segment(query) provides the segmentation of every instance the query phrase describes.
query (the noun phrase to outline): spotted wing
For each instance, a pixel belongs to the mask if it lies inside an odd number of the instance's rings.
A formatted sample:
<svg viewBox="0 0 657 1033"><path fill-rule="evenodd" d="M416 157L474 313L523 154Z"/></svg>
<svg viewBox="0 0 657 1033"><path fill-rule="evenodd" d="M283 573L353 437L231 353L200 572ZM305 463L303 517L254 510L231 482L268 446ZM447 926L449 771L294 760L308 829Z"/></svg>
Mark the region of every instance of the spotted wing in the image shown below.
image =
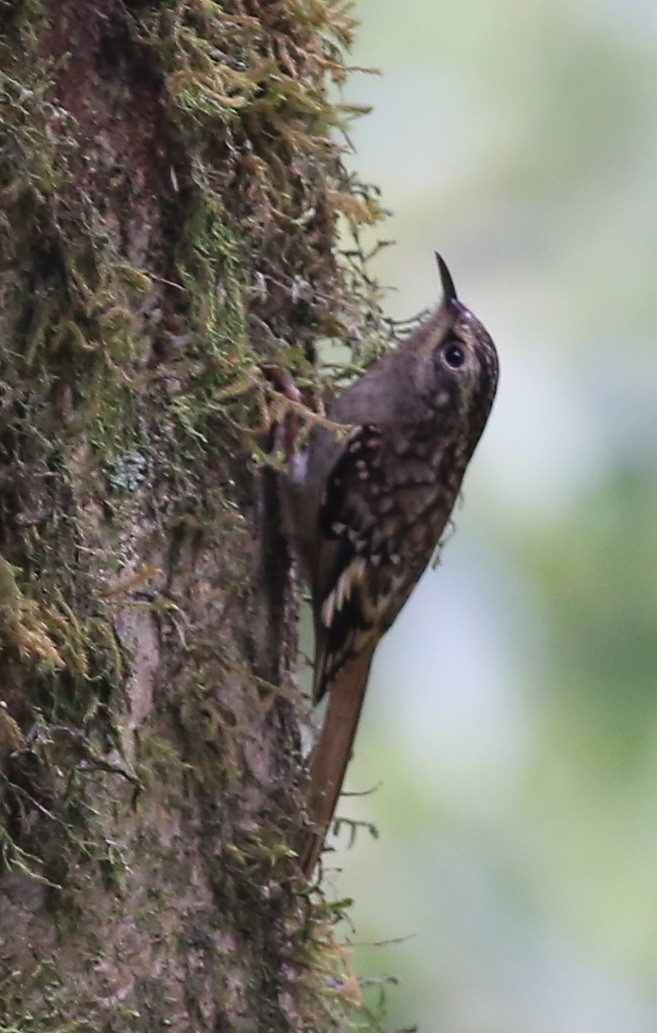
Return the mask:
<svg viewBox="0 0 657 1033"><path fill-rule="evenodd" d="M402 579L395 547L397 522L394 511L394 499L386 482L386 465L382 447L382 432L376 425L366 424L353 430L328 479L319 514L321 549L317 564L314 596L317 601L315 616L316 644L315 699L320 699L347 659L357 654L386 628L381 626L385 603Z"/></svg>

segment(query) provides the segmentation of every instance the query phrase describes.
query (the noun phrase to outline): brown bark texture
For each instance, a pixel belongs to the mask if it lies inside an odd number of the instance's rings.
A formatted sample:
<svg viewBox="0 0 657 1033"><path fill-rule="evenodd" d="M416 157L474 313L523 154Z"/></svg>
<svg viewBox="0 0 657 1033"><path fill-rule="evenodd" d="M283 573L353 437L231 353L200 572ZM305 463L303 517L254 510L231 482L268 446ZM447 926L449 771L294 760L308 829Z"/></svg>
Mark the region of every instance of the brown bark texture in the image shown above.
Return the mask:
<svg viewBox="0 0 657 1033"><path fill-rule="evenodd" d="M333 138L341 116L331 91L341 82L353 24L340 3L302 0L0 0L0 1029L27 1033L88 1030L272 1031L342 1029L342 1006L329 977L331 950L322 948L322 904L301 882L293 853L303 828L305 777L299 749L299 700L295 684L297 602L286 545L281 535L274 473L259 451L268 443L248 431L262 420L261 361L281 363L310 388L316 384L314 341L335 336L351 342L355 361L363 359L363 337L382 332L373 288L354 260L337 258L337 225L372 221L377 201L348 177Z"/></svg>

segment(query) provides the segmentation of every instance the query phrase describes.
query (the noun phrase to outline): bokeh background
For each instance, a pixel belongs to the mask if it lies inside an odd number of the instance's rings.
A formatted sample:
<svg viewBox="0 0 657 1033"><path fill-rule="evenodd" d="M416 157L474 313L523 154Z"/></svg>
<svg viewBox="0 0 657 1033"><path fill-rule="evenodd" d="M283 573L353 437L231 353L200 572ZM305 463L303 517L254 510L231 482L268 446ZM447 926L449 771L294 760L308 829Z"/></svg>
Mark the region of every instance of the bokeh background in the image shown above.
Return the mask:
<svg viewBox="0 0 657 1033"><path fill-rule="evenodd" d="M432 250L442 250L462 297L488 326L500 349L502 372L498 399L486 433L467 475L455 533L379 650L348 789L363 790L382 783L374 794L342 801L341 813L378 824L380 839L360 834L355 848L332 854L327 882L338 897L352 896L356 969L376 980L394 974L401 984L388 990L387 1030L416 1025L428 1033L656 1033L657 1019L657 7L652 0L460 0L407 0L401 4L359 0L354 11L362 22L354 62L379 67L383 77L353 76L345 97L375 109L353 125L354 166L363 180L380 185L392 216L378 234L398 241L377 256L372 271L393 289L385 303L391 316L408 317L440 297Z"/></svg>

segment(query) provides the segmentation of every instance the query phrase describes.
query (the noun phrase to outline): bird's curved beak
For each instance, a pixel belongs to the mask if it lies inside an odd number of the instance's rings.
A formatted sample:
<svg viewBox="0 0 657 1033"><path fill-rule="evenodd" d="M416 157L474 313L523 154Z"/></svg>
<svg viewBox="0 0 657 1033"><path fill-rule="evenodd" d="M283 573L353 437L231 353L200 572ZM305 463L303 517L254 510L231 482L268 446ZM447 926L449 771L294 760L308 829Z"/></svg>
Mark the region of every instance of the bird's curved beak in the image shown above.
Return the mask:
<svg viewBox="0 0 657 1033"><path fill-rule="evenodd" d="M449 270L441 255L437 252L435 252L443 293L443 305L458 300L453 280Z"/></svg>

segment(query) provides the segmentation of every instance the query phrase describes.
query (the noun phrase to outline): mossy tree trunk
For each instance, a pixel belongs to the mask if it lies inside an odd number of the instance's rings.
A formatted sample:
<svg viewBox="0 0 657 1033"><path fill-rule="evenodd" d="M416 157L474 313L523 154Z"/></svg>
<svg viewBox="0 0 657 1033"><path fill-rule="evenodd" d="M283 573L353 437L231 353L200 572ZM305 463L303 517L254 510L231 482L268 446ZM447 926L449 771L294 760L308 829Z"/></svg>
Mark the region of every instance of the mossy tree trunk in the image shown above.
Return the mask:
<svg viewBox="0 0 657 1033"><path fill-rule="evenodd" d="M287 550L280 533L274 475L257 457L257 439L247 431L261 420L259 362L276 361L313 383L315 339L339 335L359 345L362 329L378 319L365 280L335 261L338 212L353 221L374 217L374 205L346 176L330 134L339 117L326 92L344 73L342 54L352 28L339 3L302 0L0 0L0 700L0 1028L19 1030L320 1030L341 1025L316 959L317 916L290 855L303 825L303 782L295 685L296 601Z"/></svg>

